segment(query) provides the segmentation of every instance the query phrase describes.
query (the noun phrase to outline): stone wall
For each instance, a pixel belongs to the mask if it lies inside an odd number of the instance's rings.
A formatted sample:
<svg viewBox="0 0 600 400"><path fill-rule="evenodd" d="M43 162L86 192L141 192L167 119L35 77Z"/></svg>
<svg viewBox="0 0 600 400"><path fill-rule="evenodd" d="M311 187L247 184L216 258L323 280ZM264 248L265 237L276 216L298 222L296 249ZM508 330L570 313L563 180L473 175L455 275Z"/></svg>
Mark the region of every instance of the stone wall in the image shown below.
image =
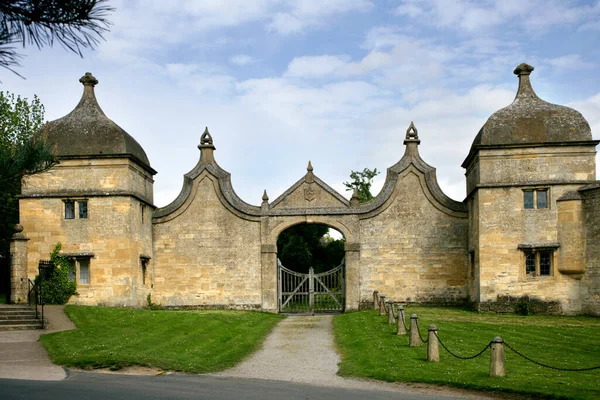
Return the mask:
<svg viewBox="0 0 600 400"><path fill-rule="evenodd" d="M456 213L444 207L435 200L427 189L423 174L411 167L404 171L400 176L393 194L379 213L366 217L360 217L360 241L361 245L360 260L360 300L365 303L372 301L372 292L376 290L395 301L418 302L446 302L461 303L467 301L468 291L467 273L468 269L467 237L468 221L466 213Z"/></svg>
<svg viewBox="0 0 600 400"><path fill-rule="evenodd" d="M125 306L139 306L145 304L145 297L151 287L151 283L145 287L139 282L140 270L140 255L151 257L151 214L153 206L140 198L152 198L152 181L144 171L127 159L110 160L67 160L45 173L32 176L27 180L20 203L20 218L28 241L27 275L32 280L38 273L38 263L40 259L48 259L57 242L62 244L61 253L77 258L89 258L89 284L78 283L78 296L73 296L69 302L77 304L99 304ZM65 199L74 200L87 200L88 218L79 219L76 203L75 219L65 219ZM145 220L140 217L144 208Z"/></svg>
<svg viewBox="0 0 600 400"><path fill-rule="evenodd" d="M222 306L234 308L261 308L261 229L259 220L248 220L237 215L222 202L217 179L206 171L195 178L189 195L184 203L172 213L154 220L154 287L153 300L165 306Z"/></svg>
<svg viewBox="0 0 600 400"><path fill-rule="evenodd" d="M600 188L596 188L582 191L585 217L586 237L586 271L582 281L582 290L586 292L583 301L583 312L595 315L600 315Z"/></svg>

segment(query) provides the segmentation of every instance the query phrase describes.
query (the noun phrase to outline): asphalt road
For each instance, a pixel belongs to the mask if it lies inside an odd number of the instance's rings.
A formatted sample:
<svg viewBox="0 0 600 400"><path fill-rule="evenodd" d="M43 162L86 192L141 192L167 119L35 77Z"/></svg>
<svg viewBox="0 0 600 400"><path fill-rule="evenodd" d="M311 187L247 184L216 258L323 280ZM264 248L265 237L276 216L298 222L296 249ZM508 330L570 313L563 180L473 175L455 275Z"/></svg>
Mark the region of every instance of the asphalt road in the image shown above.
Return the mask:
<svg viewBox="0 0 600 400"><path fill-rule="evenodd" d="M171 375L165 376L136 376L90 373L73 373L64 381L41 381L0 379L0 396L1 400L16 399L68 399L79 398L88 400L101 399L216 399L223 400L258 399L262 400L281 399L291 400L330 399L334 400L383 399L448 400L452 397L383 391L376 391L314 386L277 381L231 378L208 376Z"/></svg>

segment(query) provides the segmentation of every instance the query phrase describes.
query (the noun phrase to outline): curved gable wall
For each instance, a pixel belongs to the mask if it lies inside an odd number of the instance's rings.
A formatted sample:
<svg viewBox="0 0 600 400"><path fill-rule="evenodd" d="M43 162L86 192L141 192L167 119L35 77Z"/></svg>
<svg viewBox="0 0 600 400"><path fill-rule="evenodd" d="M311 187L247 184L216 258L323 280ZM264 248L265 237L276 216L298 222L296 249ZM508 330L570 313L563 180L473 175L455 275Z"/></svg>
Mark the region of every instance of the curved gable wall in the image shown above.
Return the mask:
<svg viewBox="0 0 600 400"><path fill-rule="evenodd" d="M346 277L347 309L355 309L371 300L372 290L380 290L398 300L444 302L463 301L467 296L467 215L465 205L445 196L437 183L434 169L420 158L417 148L418 142L408 142L405 154L399 162L388 169L385 186L372 201L362 204L349 201L313 174L310 163L306 175L270 204L266 195L261 207L249 205L238 197L232 187L229 173L220 168L214 159L212 142L201 147L202 154L199 162L185 177L182 191L172 204L155 211L153 219L155 291L154 298L163 305L194 306L221 306L277 310L276 242L279 233L293 225L301 223L319 223L331 226L343 232L346 240Z"/></svg>

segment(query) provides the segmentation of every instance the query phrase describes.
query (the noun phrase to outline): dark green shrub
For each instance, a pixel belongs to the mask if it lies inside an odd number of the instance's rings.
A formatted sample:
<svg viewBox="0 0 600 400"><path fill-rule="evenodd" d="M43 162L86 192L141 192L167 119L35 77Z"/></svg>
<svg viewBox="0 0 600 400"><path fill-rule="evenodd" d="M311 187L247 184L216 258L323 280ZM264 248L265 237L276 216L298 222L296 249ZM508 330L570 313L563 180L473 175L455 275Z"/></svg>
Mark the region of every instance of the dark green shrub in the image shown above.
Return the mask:
<svg viewBox="0 0 600 400"><path fill-rule="evenodd" d="M521 298L515 305L515 313L519 315L523 315L525 316L533 314L533 311L530 302L528 298Z"/></svg>
<svg viewBox="0 0 600 400"><path fill-rule="evenodd" d="M54 266L47 279L42 282L41 289L42 294L45 304L66 304L72 295L77 294L76 289L76 283L69 280L69 270L75 267L73 260L67 257L59 255L62 244L58 243L50 255L50 259ZM39 274L36 278L36 283L39 283Z"/></svg>

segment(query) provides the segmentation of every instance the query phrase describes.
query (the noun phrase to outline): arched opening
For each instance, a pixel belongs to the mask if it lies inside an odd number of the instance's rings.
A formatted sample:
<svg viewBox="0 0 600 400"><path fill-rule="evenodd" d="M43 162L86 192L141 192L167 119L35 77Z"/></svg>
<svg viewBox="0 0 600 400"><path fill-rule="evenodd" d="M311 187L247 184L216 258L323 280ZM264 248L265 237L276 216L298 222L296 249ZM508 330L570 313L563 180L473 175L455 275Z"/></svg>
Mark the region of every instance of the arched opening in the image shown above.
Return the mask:
<svg viewBox="0 0 600 400"><path fill-rule="evenodd" d="M345 238L341 232L324 224L305 223L292 226L281 232L277 238L278 286L278 311L284 313L303 313L307 314L344 312L345 302Z"/></svg>

